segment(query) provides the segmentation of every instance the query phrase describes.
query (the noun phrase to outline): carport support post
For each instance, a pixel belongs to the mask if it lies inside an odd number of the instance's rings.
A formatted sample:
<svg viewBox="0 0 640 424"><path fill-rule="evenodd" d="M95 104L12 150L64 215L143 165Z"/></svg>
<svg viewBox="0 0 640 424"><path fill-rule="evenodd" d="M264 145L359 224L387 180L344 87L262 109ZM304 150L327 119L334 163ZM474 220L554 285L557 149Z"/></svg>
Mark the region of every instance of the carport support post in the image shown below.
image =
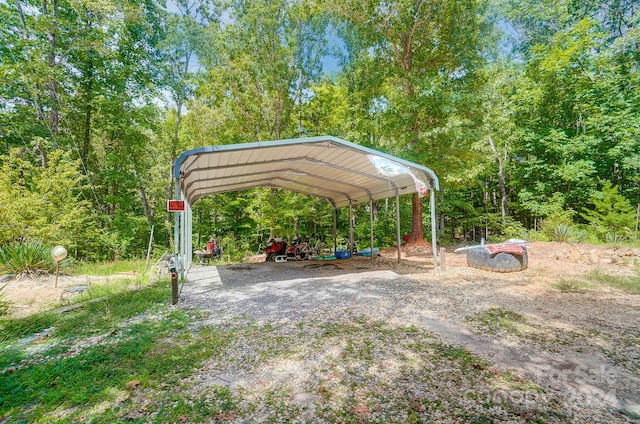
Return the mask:
<svg viewBox="0 0 640 424"><path fill-rule="evenodd" d="M402 262L401 261L401 243L400 222L400 215L399 198L399 194L397 188L396 191L396 220L397 242L397 247L398 263Z"/></svg>
<svg viewBox="0 0 640 424"><path fill-rule="evenodd" d="M334 250L334 255L337 249L337 209L334 204L333 207L333 230Z"/></svg>
<svg viewBox="0 0 640 424"><path fill-rule="evenodd" d="M432 187L430 191L430 208L431 212L432 246L433 262L434 266L434 270L436 270L437 266L438 259L437 254L437 247L436 228L436 224L435 201L435 189Z"/></svg>
<svg viewBox="0 0 640 424"><path fill-rule="evenodd" d="M370 210L370 260L373 260L374 256L374 241L373 220L373 201L371 197L370 198L369 208Z"/></svg>
<svg viewBox="0 0 640 424"><path fill-rule="evenodd" d="M174 212L174 254L179 254L180 250L181 228L181 220L178 212ZM180 200L180 193L179 180L176 179L175 188L175 199Z"/></svg>
<svg viewBox="0 0 640 424"><path fill-rule="evenodd" d="M349 202L349 239L350 245L349 247L351 251L352 252L350 252L353 256L356 252L354 240L354 231L353 210L353 205L351 199Z"/></svg>

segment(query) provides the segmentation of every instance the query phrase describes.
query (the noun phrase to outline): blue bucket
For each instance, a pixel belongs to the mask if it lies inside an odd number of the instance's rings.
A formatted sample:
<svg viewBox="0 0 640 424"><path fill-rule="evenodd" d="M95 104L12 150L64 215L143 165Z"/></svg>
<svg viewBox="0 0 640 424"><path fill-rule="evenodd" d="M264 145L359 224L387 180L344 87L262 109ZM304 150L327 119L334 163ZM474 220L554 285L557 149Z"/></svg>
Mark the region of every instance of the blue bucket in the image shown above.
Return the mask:
<svg viewBox="0 0 640 424"><path fill-rule="evenodd" d="M351 252L347 250L337 250L335 253L335 255L337 259L347 259L351 257Z"/></svg>

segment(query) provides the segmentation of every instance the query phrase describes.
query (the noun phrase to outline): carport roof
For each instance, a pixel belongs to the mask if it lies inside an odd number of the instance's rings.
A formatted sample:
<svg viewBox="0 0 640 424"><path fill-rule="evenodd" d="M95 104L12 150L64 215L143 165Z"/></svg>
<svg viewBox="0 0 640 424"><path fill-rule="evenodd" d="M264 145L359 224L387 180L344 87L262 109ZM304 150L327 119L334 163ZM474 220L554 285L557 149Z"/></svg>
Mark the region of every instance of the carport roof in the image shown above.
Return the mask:
<svg viewBox="0 0 640 424"><path fill-rule="evenodd" d="M279 188L326 199L336 207L340 207L394 196L413 193L419 190L439 190L438 178L432 170L423 166L331 136L316 137L203 147L183 152L176 162L174 175L185 199L191 205L204 196L213 194L238 191L259 187Z"/></svg>

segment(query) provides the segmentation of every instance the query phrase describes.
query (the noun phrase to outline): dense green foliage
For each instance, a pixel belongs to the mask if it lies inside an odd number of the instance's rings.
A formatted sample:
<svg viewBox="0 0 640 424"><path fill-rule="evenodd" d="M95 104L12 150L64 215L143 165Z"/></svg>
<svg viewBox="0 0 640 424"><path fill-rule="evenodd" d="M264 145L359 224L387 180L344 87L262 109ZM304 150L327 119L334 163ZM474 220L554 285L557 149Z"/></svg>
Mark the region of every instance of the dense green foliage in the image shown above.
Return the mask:
<svg viewBox="0 0 640 424"><path fill-rule="evenodd" d="M153 225L156 245L163 251L171 250L172 222L164 207L173 187L170 177L172 165L182 150L201 146L328 134L424 164L439 174L443 191L438 197L440 240L499 235L614 240L637 238L637 206L640 202L640 2L634 0L593 2L512 0L436 1L275 1L221 0L123 1L17 0L0 4L0 139L0 245L18 243L65 244L73 257L100 260L144 255ZM205 198L194 206L194 241L200 246L213 236L233 258L255 250L269 235L328 235L333 224L330 206L314 198L264 189ZM393 244L393 208L382 202L375 206L377 244ZM422 212L405 197L401 206L403 232L411 232L411 216ZM360 239L369 239L367 210L358 210L356 230ZM348 224L342 215L337 221L343 237Z"/></svg>

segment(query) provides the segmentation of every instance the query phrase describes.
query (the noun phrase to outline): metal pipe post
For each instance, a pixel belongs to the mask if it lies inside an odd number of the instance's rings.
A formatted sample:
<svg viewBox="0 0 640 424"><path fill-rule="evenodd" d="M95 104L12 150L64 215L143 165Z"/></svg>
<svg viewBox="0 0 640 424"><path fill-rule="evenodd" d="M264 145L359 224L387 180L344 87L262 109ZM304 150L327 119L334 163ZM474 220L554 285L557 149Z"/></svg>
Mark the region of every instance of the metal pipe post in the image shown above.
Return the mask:
<svg viewBox="0 0 640 424"><path fill-rule="evenodd" d="M431 212L432 242L433 262L434 266L434 270L436 269L438 261L437 248L436 225L435 200L435 189L432 187L430 191L430 206Z"/></svg>
<svg viewBox="0 0 640 424"><path fill-rule="evenodd" d="M353 206L351 201L350 199L349 206L349 237L351 254L355 254L356 253L355 249L354 230L353 210Z"/></svg>
<svg viewBox="0 0 640 424"><path fill-rule="evenodd" d="M399 198L399 194L397 188L396 191L396 220L397 242L397 255L398 263L402 262L401 261L401 243L400 220L400 215Z"/></svg>
<svg viewBox="0 0 640 424"><path fill-rule="evenodd" d="M373 201L371 197L370 199L370 204L369 202L370 208L370 256L370 260L373 260L374 256L374 241L373 220Z"/></svg>

